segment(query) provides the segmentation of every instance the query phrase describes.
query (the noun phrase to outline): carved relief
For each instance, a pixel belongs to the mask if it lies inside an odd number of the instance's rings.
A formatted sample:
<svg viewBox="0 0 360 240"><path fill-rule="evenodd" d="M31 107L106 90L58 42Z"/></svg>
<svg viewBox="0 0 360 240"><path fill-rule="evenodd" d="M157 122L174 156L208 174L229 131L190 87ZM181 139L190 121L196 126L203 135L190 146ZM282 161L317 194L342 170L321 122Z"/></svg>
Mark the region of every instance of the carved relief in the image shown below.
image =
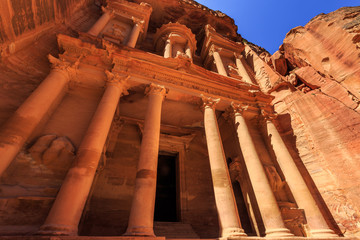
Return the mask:
<svg viewBox="0 0 360 240"><path fill-rule="evenodd" d="M70 140L65 137L60 137L56 135L45 135L37 139L37 140L28 150L34 160L39 164L43 164L48 168L54 171L62 171L67 170L70 166L74 158L75 154L75 149L73 145Z"/></svg>
<svg viewBox="0 0 360 240"><path fill-rule="evenodd" d="M116 43L121 44L123 43L127 33L127 28L123 25L115 23L113 23L111 27L106 29L106 30L103 34L105 38L109 38L119 41Z"/></svg>

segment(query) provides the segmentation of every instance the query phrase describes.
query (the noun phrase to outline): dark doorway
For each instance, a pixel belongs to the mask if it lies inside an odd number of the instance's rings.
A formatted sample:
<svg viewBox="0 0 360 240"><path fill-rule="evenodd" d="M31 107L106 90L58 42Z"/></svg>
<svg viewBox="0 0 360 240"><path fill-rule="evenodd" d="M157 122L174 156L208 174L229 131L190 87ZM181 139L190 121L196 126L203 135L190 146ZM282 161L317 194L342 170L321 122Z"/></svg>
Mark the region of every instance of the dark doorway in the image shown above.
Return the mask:
<svg viewBox="0 0 360 240"><path fill-rule="evenodd" d="M232 183L232 184L235 197L238 210L239 216L241 223L242 227L247 235L250 236L256 236L256 232L255 232L251 223L251 221L246 208L246 204L242 193L241 187L238 181L236 181Z"/></svg>
<svg viewBox="0 0 360 240"><path fill-rule="evenodd" d="M177 205L177 161L178 157L175 155L159 154L158 160L157 177L156 200L155 204L154 221L169 222L178 222Z"/></svg>

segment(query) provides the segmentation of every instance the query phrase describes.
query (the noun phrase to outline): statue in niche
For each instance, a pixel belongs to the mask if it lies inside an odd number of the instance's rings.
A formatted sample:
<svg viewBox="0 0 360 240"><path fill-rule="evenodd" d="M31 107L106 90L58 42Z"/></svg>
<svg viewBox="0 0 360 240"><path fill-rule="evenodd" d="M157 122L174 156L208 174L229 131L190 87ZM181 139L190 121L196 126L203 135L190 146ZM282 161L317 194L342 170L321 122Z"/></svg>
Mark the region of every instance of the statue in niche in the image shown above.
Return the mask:
<svg viewBox="0 0 360 240"><path fill-rule="evenodd" d="M41 164L45 166L49 169L53 171L61 171L59 172L67 171L73 161L75 154L75 149L73 145L70 140L65 137L60 137L56 135L45 135L38 138L36 142L28 149L28 151L33 159L34 159L36 163Z"/></svg>
<svg viewBox="0 0 360 240"><path fill-rule="evenodd" d="M124 39L125 39L127 30L125 26L121 25L122 24L113 23L111 28L109 28L102 34L105 36L109 38L111 38L117 40L119 44L123 43Z"/></svg>
<svg viewBox="0 0 360 240"><path fill-rule="evenodd" d="M286 182L282 180L275 167L273 166L265 166L265 170L267 175L272 189L278 201L288 202L289 200L287 196L285 188Z"/></svg>
<svg viewBox="0 0 360 240"><path fill-rule="evenodd" d="M236 78L241 80L242 78L239 74L237 66L235 64L231 62L231 63L228 64L228 72L230 77Z"/></svg>

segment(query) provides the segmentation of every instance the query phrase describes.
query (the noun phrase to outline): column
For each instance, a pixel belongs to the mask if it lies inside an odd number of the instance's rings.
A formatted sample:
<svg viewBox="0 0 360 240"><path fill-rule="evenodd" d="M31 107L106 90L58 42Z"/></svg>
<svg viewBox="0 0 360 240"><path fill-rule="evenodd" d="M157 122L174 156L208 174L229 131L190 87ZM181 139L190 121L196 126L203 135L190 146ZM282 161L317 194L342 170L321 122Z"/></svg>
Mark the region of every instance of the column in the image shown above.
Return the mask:
<svg viewBox="0 0 360 240"><path fill-rule="evenodd" d="M243 63L244 60L242 54L236 54L235 52L236 65L238 69L240 77L241 76L242 76L242 80L248 83L252 83L252 81Z"/></svg>
<svg viewBox="0 0 360 240"><path fill-rule="evenodd" d="M268 180L261 161L257 153L255 145L252 139L244 117L243 116L243 111L248 107L243 107L239 104L232 103L232 108L234 113L234 117L237 134L247 170L249 175L250 180L258 205L266 231L265 230L266 237L289 237L293 236L285 226L275 197Z"/></svg>
<svg viewBox="0 0 360 240"><path fill-rule="evenodd" d="M153 225L156 190L156 185L157 169L159 145L160 132L161 114L162 102L166 93L166 89L162 86L151 84L146 91L149 97L148 105L145 117L144 127L139 160L137 168L137 171L135 183L135 187L129 219L128 227L125 235L154 236Z"/></svg>
<svg viewBox="0 0 360 240"><path fill-rule="evenodd" d="M316 202L308 188L303 178L294 161L280 135L272 121L276 116L268 114L263 111L264 116L266 120L267 134L269 138L275 154L278 163L285 177L289 187L294 197L297 204L300 209L304 209L306 217L307 223L311 230L310 232L313 237L338 237L328 226Z"/></svg>
<svg viewBox="0 0 360 240"><path fill-rule="evenodd" d="M185 53L191 60L192 58L192 53L191 48L188 44L185 49Z"/></svg>
<svg viewBox="0 0 360 240"><path fill-rule="evenodd" d="M218 73L224 76L227 76L227 72L224 66L220 56L219 51L221 51L221 49L217 48L216 49L213 45L210 50L210 55L213 55L215 64L217 69Z"/></svg>
<svg viewBox="0 0 360 240"><path fill-rule="evenodd" d="M216 204L221 228L221 237L225 238L230 237L246 236L241 226L240 222L230 179L219 130L215 113L215 106L220 100L202 96L204 111L204 124L211 171Z"/></svg>
<svg viewBox="0 0 360 240"><path fill-rule="evenodd" d="M165 43L164 56L164 58L171 58L172 56L172 45L171 40L172 39L168 38Z"/></svg>
<svg viewBox="0 0 360 240"><path fill-rule="evenodd" d="M134 23L134 25L131 33L128 40L127 45L128 46L134 48L136 45L140 32L141 32L145 21L143 20L138 19L133 17L132 19Z"/></svg>
<svg viewBox="0 0 360 240"><path fill-rule="evenodd" d="M76 158L72 166L69 170L45 222L40 229L39 233L46 235L77 235L79 222L87 199L89 194L98 165L104 146L121 94L126 92L124 84L125 78L107 72L109 81L108 82L105 91L92 119L84 137L78 149Z"/></svg>
<svg viewBox="0 0 360 240"><path fill-rule="evenodd" d="M99 34L105 27L113 16L114 14L113 10L105 9L107 8L102 8L103 12L104 12L103 14L91 28L88 32L88 34L95 36L98 36Z"/></svg>
<svg viewBox="0 0 360 240"><path fill-rule="evenodd" d="M50 73L35 90L16 111L4 124L1 129L0 136L0 177L16 156L21 148L45 116L49 114L50 109L61 100L70 79L69 71L72 71L70 64L59 61L55 64L53 64L53 68Z"/></svg>

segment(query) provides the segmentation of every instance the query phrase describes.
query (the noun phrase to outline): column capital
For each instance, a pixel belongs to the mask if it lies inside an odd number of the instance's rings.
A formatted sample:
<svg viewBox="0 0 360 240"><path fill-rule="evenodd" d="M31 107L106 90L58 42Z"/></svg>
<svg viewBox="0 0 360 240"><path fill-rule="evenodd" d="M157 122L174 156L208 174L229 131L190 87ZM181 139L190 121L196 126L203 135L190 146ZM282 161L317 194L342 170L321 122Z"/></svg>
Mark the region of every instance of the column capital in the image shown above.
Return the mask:
<svg viewBox="0 0 360 240"><path fill-rule="evenodd" d="M210 47L209 52L209 56L213 56L216 51L218 53L222 51L222 48L218 47L217 48L214 44Z"/></svg>
<svg viewBox="0 0 360 240"><path fill-rule="evenodd" d="M131 18L134 24L139 26L141 29L142 32L143 30L143 26L145 22L143 19L137 18L133 16L131 17L133 18Z"/></svg>
<svg viewBox="0 0 360 240"><path fill-rule="evenodd" d="M250 106L244 103L236 103L232 102L231 105L232 110L234 115L238 114L242 115L244 111L246 111L248 108Z"/></svg>
<svg viewBox="0 0 360 240"><path fill-rule="evenodd" d="M67 61L60 59L56 58L50 54L48 55L48 59L51 64L51 68L54 70L56 70L62 72L69 79L75 76L78 68L78 66L82 57L81 55L78 59L77 59L75 63L71 63Z"/></svg>
<svg viewBox="0 0 360 240"><path fill-rule="evenodd" d="M201 95L202 101L203 103L202 108L204 109L208 107L209 108L215 109L216 104L220 101L220 98L215 98L203 95L202 93Z"/></svg>
<svg viewBox="0 0 360 240"><path fill-rule="evenodd" d="M263 109L261 109L261 117L266 121L271 121L275 120L278 116L279 115L275 113L275 112Z"/></svg>
<svg viewBox="0 0 360 240"><path fill-rule="evenodd" d="M116 86L122 90L122 94L124 95L128 95L127 88L128 90L127 82L130 77L131 76L127 75L123 76L116 73L111 72L107 70L105 72L107 78L106 81L106 85L108 86L112 86L110 85Z"/></svg>
<svg viewBox="0 0 360 240"><path fill-rule="evenodd" d="M234 55L235 59L242 59L243 57L244 56L240 53L236 52L234 52Z"/></svg>
<svg viewBox="0 0 360 240"><path fill-rule="evenodd" d="M109 15L111 18L114 17L115 13L116 12L112 9L110 9L106 7L102 6L101 8L103 13L109 14Z"/></svg>
<svg viewBox="0 0 360 240"><path fill-rule="evenodd" d="M164 98L168 92L168 88L167 90L163 85L160 85L152 83L145 89L145 94L148 95L159 95L163 97Z"/></svg>

